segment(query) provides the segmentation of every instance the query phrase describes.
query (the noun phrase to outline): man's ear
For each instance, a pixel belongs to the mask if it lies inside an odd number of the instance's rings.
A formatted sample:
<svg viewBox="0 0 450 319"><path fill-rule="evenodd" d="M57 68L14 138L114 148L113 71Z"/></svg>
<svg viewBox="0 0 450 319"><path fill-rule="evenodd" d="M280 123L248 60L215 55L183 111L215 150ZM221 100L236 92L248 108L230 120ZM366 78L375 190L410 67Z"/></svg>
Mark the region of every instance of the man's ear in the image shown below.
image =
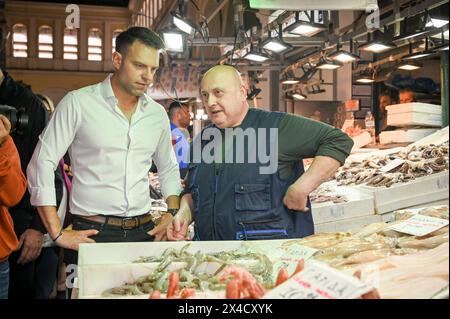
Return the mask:
<svg viewBox="0 0 450 319"><path fill-rule="evenodd" d="M246 101L247 99L247 89L245 85L241 85L240 88L241 99L242 101Z"/></svg>
<svg viewBox="0 0 450 319"><path fill-rule="evenodd" d="M116 70L120 69L121 66L123 62L123 58L121 54L118 52L114 52L112 55L112 61L113 65Z"/></svg>

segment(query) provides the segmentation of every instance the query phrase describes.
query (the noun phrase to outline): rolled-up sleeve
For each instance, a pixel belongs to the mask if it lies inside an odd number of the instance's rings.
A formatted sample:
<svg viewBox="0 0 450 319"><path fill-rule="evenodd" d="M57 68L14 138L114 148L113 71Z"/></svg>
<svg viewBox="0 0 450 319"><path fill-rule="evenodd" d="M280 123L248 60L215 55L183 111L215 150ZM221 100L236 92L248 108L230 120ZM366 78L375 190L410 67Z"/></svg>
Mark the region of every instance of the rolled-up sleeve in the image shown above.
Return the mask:
<svg viewBox="0 0 450 319"><path fill-rule="evenodd" d="M163 130L153 159L158 169L158 174L160 182L162 195L164 196L164 199L172 195L180 196L181 188L181 184L179 168L175 154L172 145L172 139L169 120L165 118L163 125Z"/></svg>
<svg viewBox="0 0 450 319"><path fill-rule="evenodd" d="M352 139L344 132L327 124L291 114L286 114L280 122L279 131L279 152L281 161L294 161L300 159L318 156L325 156L335 158L342 166L350 153L354 143Z"/></svg>
<svg viewBox="0 0 450 319"><path fill-rule="evenodd" d="M28 186L30 194L30 201L33 206L56 206L56 197L54 179L54 172L60 160L64 155L75 137L76 132L81 120L81 115L78 104L72 93L68 93L60 102L56 108L47 126L40 136L39 141L35 149L31 160L27 168Z"/></svg>

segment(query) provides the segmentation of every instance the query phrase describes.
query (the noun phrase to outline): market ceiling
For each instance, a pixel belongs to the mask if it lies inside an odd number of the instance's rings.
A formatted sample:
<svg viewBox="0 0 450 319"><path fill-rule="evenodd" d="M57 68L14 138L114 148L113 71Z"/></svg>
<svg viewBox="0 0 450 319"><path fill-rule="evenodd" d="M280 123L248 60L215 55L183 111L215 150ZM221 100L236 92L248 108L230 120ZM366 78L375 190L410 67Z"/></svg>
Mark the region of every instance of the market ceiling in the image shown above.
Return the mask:
<svg viewBox="0 0 450 319"><path fill-rule="evenodd" d="M128 7L129 1L130 0L104 0L100 1L86 0L77 0L79 1L73 0L33 0L33 2L57 3L77 4L88 5L110 6L121 7ZM18 1L30 1L28 0L15 0Z"/></svg>

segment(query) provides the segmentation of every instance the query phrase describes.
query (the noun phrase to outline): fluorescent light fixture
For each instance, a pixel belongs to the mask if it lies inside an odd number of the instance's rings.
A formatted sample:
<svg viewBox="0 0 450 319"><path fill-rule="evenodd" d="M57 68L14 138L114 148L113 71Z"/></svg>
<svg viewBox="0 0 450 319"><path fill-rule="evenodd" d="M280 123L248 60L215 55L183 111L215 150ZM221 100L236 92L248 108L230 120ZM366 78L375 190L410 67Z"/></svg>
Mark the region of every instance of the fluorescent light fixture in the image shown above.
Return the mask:
<svg viewBox="0 0 450 319"><path fill-rule="evenodd" d="M295 93L291 95L293 96L292 97L297 100L303 100L307 98L308 97L300 93Z"/></svg>
<svg viewBox="0 0 450 319"><path fill-rule="evenodd" d="M276 53L280 53L291 49L293 47L282 40L283 39L277 38L269 38L262 42L261 47L265 49Z"/></svg>
<svg viewBox="0 0 450 319"><path fill-rule="evenodd" d="M413 38L418 37L424 34L425 34L431 30L431 28L427 28L422 30L407 34L398 36L393 39L393 41L403 41L408 40Z"/></svg>
<svg viewBox="0 0 450 319"><path fill-rule="evenodd" d="M316 66L316 68L326 70L334 70L339 68L343 66L342 63L341 63L337 61L331 61L321 60Z"/></svg>
<svg viewBox="0 0 450 319"><path fill-rule="evenodd" d="M194 24L185 18L178 14L174 12L171 12L171 13L173 20L174 25L182 31L186 33L186 34L193 35L195 34L196 28Z"/></svg>
<svg viewBox="0 0 450 319"><path fill-rule="evenodd" d="M357 82L362 83L373 83L374 81L374 80L371 76L367 75L360 75L356 80Z"/></svg>
<svg viewBox="0 0 450 319"><path fill-rule="evenodd" d="M411 71L416 70L422 67L422 64L418 63L419 62L409 61L402 61L398 67L397 65L397 68L402 70Z"/></svg>
<svg viewBox="0 0 450 319"><path fill-rule="evenodd" d="M449 21L447 20L435 18L432 18L427 22L426 27L432 27L439 28L449 23Z"/></svg>
<svg viewBox="0 0 450 319"><path fill-rule="evenodd" d="M202 120L207 120L208 118L207 114L203 114L201 117Z"/></svg>
<svg viewBox="0 0 450 319"><path fill-rule="evenodd" d="M359 50L377 53L381 53L394 48L396 47L394 44L382 41L380 41L374 40L376 41L370 41L363 45L359 47Z"/></svg>
<svg viewBox="0 0 450 319"><path fill-rule="evenodd" d="M448 43L437 47L434 47L433 50L438 51L444 51L449 50L449 45Z"/></svg>
<svg viewBox="0 0 450 319"><path fill-rule="evenodd" d="M204 109L197 109L196 113L200 115L201 117L204 113L205 115Z"/></svg>
<svg viewBox="0 0 450 319"><path fill-rule="evenodd" d="M298 79L294 78L287 78L281 81L283 82L280 83L288 85L291 84L291 85L294 84L298 84L300 81Z"/></svg>
<svg viewBox="0 0 450 319"><path fill-rule="evenodd" d="M445 40L449 40L449 30L447 30L442 33L439 33L431 36L431 37L440 39L442 36L442 34Z"/></svg>
<svg viewBox="0 0 450 319"><path fill-rule="evenodd" d="M270 57L262 53L254 51L249 51L244 57L245 59L256 62L263 62L268 60L269 58Z"/></svg>
<svg viewBox="0 0 450 319"><path fill-rule="evenodd" d="M401 59L405 60L414 60L422 58L435 54L435 52L431 51L423 51L419 52L405 56Z"/></svg>
<svg viewBox="0 0 450 319"><path fill-rule="evenodd" d="M182 34L176 31L164 31L163 34L163 38L166 45L167 50L173 52L178 52L180 53L184 51L183 36Z"/></svg>
<svg viewBox="0 0 450 319"><path fill-rule="evenodd" d="M310 37L324 30L325 30L325 26L321 24L316 23L312 23L305 21L298 20L284 29L287 31L291 34L300 35L308 37Z"/></svg>
<svg viewBox="0 0 450 319"><path fill-rule="evenodd" d="M357 55L351 53L344 50L338 50L327 57L333 60L338 61L342 63L346 63L353 62L360 59L361 58Z"/></svg>

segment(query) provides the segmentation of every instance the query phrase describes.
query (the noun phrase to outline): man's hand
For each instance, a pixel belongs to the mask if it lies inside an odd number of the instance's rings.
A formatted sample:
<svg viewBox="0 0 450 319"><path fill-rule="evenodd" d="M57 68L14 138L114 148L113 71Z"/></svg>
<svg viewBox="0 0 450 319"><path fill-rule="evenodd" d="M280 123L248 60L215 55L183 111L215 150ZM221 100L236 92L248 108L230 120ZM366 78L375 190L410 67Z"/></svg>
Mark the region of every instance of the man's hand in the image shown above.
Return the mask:
<svg viewBox="0 0 450 319"><path fill-rule="evenodd" d="M167 229L167 236L168 240L173 241L185 241L190 239L187 237L187 233L189 224L189 220L188 220L180 213L178 213L173 219L172 223L171 224Z"/></svg>
<svg viewBox="0 0 450 319"><path fill-rule="evenodd" d="M36 260L39 256L41 252L43 241L43 234L39 231L30 228L25 231L20 237L18 250L22 248L22 251L17 261L17 264L24 265L32 261Z"/></svg>
<svg viewBox="0 0 450 319"><path fill-rule="evenodd" d="M60 237L55 241L56 245L63 248L70 249L78 251L79 244L84 243L95 243L95 241L88 237L98 234L98 231L93 229L89 230L77 231L69 229L65 229Z"/></svg>
<svg viewBox="0 0 450 319"><path fill-rule="evenodd" d="M167 240L167 227L172 223L173 217L170 213L166 213L162 215L162 216L159 223L151 230L147 233L151 236L155 236L154 242L155 241L163 241Z"/></svg>
<svg viewBox="0 0 450 319"><path fill-rule="evenodd" d="M0 147L9 135L11 128L11 124L9 120L4 115L0 115Z"/></svg>
<svg viewBox="0 0 450 319"><path fill-rule="evenodd" d="M286 207L292 210L298 211L307 212L310 210L307 206L307 198L309 194L303 190L301 184L293 183L288 189L283 200L284 203Z"/></svg>

